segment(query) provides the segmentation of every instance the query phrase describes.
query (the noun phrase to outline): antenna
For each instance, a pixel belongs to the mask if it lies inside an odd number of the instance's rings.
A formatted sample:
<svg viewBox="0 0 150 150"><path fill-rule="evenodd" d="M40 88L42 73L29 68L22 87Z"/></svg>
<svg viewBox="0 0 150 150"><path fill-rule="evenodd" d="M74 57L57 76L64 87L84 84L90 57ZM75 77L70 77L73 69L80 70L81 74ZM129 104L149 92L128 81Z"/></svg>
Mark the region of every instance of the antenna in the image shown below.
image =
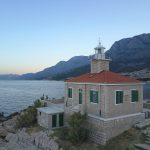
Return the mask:
<svg viewBox="0 0 150 150"><path fill-rule="evenodd" d="M101 40L99 36L99 45L101 45Z"/></svg>

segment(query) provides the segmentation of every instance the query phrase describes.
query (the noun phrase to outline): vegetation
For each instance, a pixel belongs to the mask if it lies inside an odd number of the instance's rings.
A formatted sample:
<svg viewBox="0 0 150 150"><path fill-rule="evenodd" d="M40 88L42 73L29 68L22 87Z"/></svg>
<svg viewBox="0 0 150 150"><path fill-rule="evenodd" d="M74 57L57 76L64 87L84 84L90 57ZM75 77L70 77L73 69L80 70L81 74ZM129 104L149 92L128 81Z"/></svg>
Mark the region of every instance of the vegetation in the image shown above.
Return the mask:
<svg viewBox="0 0 150 150"><path fill-rule="evenodd" d="M31 134L32 133L36 133L42 131L46 131L47 129L36 124L35 125L30 127L26 129L27 133Z"/></svg>
<svg viewBox="0 0 150 150"><path fill-rule="evenodd" d="M86 141L82 143L79 145L75 145L71 143L68 139L68 136L65 136L68 134L69 130L70 129L64 128L60 128L62 129L56 129L53 136L55 136L59 137L57 141L61 147L65 150L71 149L72 150L105 150L134 150L134 144L140 143L144 143L145 140L145 136L143 135L141 130L139 130L132 128L127 131L126 131L122 134L114 138L109 141L108 142L105 146L99 145L97 145L92 142Z"/></svg>
<svg viewBox="0 0 150 150"><path fill-rule="evenodd" d="M74 149L74 145L79 148L81 146L78 146L83 144L81 143L84 143L87 137L87 131L84 126L85 126L86 120L86 116L81 114L82 113L74 113L74 114L70 116L68 120L69 125L68 129L67 127L65 128L56 129L53 135L54 136L60 137L58 138L61 139L57 142L62 146L64 150L68 148L69 145L70 149ZM61 142L62 141L64 142Z"/></svg>
<svg viewBox="0 0 150 150"><path fill-rule="evenodd" d="M23 111L17 119L16 127L19 128L25 127L29 127L35 125L37 122L37 109L38 107L42 107L42 104L40 100L37 100L35 101L33 106L29 106L26 110Z"/></svg>
<svg viewBox="0 0 150 150"><path fill-rule="evenodd" d="M85 125L86 117L85 115L81 115L81 113L80 112L76 112L78 113L73 113L75 114L71 115L68 121L69 125L69 131L68 133L69 141L70 139L71 143L76 144L80 144L84 142L87 136L87 131L84 126Z"/></svg>

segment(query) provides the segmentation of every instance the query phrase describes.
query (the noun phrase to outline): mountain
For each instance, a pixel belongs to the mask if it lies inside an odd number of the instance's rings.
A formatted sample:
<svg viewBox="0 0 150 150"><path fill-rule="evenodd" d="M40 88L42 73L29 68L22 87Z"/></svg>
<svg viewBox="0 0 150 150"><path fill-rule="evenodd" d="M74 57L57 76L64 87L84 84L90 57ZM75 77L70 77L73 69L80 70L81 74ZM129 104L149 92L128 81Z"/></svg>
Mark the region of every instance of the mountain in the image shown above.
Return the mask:
<svg viewBox="0 0 150 150"><path fill-rule="evenodd" d="M109 58L113 60L110 63L110 70L116 72L128 72L127 75L130 75L129 71L130 72L134 71L133 75L134 74L136 74L135 71L141 70L146 68L150 68L150 62L149 64L150 58L150 34L143 34L129 38L125 38L115 42L107 52L106 50L106 58ZM79 75L78 73L82 74L90 71L90 65L88 64L84 66L79 68L73 69L68 72L61 74L57 75L54 77L51 78L53 79L65 79L71 77L73 77ZM140 73L142 79L146 77L145 76L145 74ZM148 78L146 79L150 78L150 76L145 78ZM82 70L82 73L79 71ZM139 72L136 73L139 74ZM139 76L136 77L139 78ZM131 75L132 77L132 72Z"/></svg>
<svg viewBox="0 0 150 150"><path fill-rule="evenodd" d="M145 81L150 81L150 68L145 68L147 69L144 69L137 71L130 72L122 73L122 75L128 76L138 79Z"/></svg>
<svg viewBox="0 0 150 150"><path fill-rule="evenodd" d="M115 42L109 50L105 53L107 58L111 58L112 60L110 63L110 70L114 71L115 72L128 72L141 70L146 68L150 68L150 62L149 64L150 58L150 33L148 34L143 34L139 35L129 38L125 38ZM0 79L30 79L28 80L35 79L55 79L59 80L68 78L80 75L81 74L86 73L90 71L90 60L88 56L76 56L67 61L61 61L54 66L45 69L36 73L31 73L20 75L0 75Z"/></svg>
<svg viewBox="0 0 150 150"><path fill-rule="evenodd" d="M112 59L110 66L111 70L117 72L126 72L138 70L146 68L150 68L150 62L149 64L150 58L150 34L140 34L142 35L135 36L131 38L126 38L115 42L112 46L106 53L106 55L107 57Z"/></svg>
<svg viewBox="0 0 150 150"><path fill-rule="evenodd" d="M4 75L0 75L0 80L6 80L4 79L11 80L15 80L19 78L19 75L11 74L2 74Z"/></svg>
<svg viewBox="0 0 150 150"><path fill-rule="evenodd" d="M62 74L70 71L74 69L82 67L88 64L90 64L90 60L89 60L88 56L76 56L74 57L73 57L67 61L61 61L54 66L47 68L39 72L35 73L29 73L18 76L15 77L17 78L13 78L11 79L16 79L33 80L37 79L38 80L52 77L56 75ZM10 79L10 77L6 75L0 75L0 79Z"/></svg>
<svg viewBox="0 0 150 150"><path fill-rule="evenodd" d="M73 69L70 70L70 71L60 74L58 74L54 76L49 78L48 76L46 79L58 80L62 80L67 79L78 76L82 74L90 72L90 64L86 64L88 65L84 65L84 66Z"/></svg>

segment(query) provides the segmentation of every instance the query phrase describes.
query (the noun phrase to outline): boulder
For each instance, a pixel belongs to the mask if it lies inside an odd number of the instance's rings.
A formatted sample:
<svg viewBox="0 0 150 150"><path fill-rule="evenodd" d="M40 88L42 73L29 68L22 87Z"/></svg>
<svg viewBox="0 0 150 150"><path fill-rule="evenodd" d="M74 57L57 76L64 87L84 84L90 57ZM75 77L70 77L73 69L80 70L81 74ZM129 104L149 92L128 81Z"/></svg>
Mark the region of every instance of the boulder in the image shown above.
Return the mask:
<svg viewBox="0 0 150 150"><path fill-rule="evenodd" d="M15 126L16 128L16 124L17 116L14 116L13 118L6 121L2 123L4 128L9 132L15 133L16 131Z"/></svg>
<svg viewBox="0 0 150 150"><path fill-rule="evenodd" d="M5 138L6 137L8 133L6 129L1 126L0 127L0 137Z"/></svg>
<svg viewBox="0 0 150 150"><path fill-rule="evenodd" d="M38 150L42 149L47 150L59 150L59 146L58 145L55 141L55 140L49 137L49 133L52 133L48 131L41 131L36 133L32 133L29 135L26 131L25 129L21 129L23 130L18 130L18 132L14 134L15 133L10 133L5 137L7 138L5 138L8 143L7 143L5 147L7 148L5 149L12 150Z"/></svg>

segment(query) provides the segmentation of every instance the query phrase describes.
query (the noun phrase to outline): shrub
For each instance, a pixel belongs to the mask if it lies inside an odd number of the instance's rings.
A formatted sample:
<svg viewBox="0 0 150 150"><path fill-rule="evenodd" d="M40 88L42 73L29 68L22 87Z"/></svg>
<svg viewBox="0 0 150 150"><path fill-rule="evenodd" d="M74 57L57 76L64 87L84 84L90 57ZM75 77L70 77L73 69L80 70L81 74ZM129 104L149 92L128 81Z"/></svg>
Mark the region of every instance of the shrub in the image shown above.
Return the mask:
<svg viewBox="0 0 150 150"><path fill-rule="evenodd" d="M18 118L17 119L16 127L19 128L25 127L29 127L35 125L37 122L37 109L38 107L42 107L42 105L40 101L41 100L36 100L34 103L34 105L29 107L23 112L22 112Z"/></svg>
<svg viewBox="0 0 150 150"><path fill-rule="evenodd" d="M69 137L70 142L72 142L74 144L80 144L85 141L85 140L87 136L87 129L86 131L85 126L86 116L81 114L80 112L76 112L78 113L73 113L75 114L71 115L68 121L69 125L70 126L68 135Z"/></svg>

